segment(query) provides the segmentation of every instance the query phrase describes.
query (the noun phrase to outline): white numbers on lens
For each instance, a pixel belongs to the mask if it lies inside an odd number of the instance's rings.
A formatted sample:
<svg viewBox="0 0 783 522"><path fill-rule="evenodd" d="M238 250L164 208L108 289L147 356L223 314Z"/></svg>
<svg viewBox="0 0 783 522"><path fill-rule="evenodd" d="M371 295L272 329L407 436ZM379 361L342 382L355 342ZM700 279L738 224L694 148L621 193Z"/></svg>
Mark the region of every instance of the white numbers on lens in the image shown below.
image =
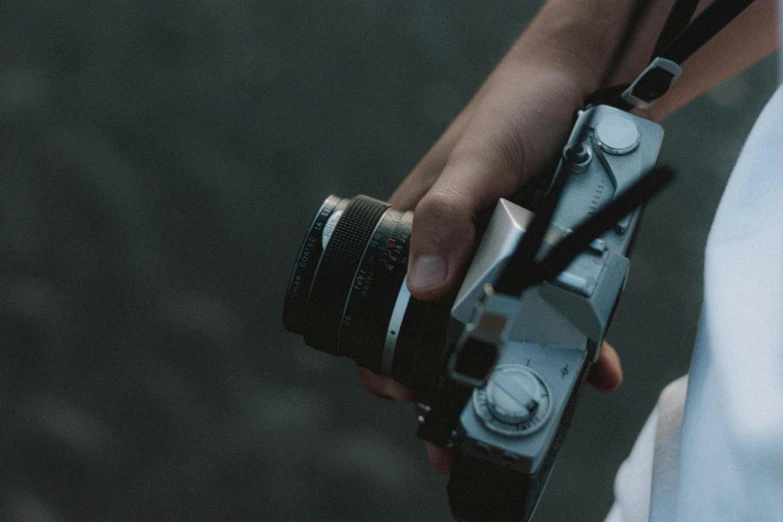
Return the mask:
<svg viewBox="0 0 783 522"><path fill-rule="evenodd" d="M344 211L340 210L331 215L325 224L324 229L322 233L322 242L323 248L326 248L329 240L339 220Z"/></svg>

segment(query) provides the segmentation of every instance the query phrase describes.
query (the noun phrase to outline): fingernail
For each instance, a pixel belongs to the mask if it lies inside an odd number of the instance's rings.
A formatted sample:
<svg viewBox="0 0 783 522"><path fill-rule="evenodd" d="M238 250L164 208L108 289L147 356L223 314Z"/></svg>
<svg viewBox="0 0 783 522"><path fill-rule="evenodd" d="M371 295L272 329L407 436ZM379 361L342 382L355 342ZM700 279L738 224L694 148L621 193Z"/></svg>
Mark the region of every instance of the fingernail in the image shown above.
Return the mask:
<svg viewBox="0 0 783 522"><path fill-rule="evenodd" d="M441 284L446 278L447 272L445 260L439 256L420 256L414 260L408 279L413 287L424 289Z"/></svg>

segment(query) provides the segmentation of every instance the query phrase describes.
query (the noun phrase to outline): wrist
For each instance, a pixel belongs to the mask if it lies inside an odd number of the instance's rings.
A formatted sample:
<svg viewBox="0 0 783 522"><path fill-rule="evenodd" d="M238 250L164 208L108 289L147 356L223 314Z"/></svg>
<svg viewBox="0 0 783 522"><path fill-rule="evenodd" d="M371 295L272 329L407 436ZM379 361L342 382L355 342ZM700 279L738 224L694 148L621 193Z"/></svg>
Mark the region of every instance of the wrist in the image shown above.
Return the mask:
<svg viewBox="0 0 783 522"><path fill-rule="evenodd" d="M535 56L540 60L548 60L558 66L567 68L572 79L586 96L599 88L631 82L646 66L662 26L674 0L650 0L646 14L640 22L630 41L622 42L635 2L596 0L549 0L535 19L515 44L510 54L518 56ZM623 55L612 78L606 78L606 74L618 49Z"/></svg>
<svg viewBox="0 0 783 522"><path fill-rule="evenodd" d="M520 81L546 84L550 97L564 109L568 107L569 117L573 117L573 112L583 107L586 98L597 89L600 79L596 71L578 55L559 42L549 41L544 42L528 30L517 41L493 75L498 77L491 79L498 83L508 82L515 83Z"/></svg>
<svg viewBox="0 0 783 522"><path fill-rule="evenodd" d="M574 19L558 20L553 20L548 17L544 17L542 13L522 35L513 46L510 54L527 62L533 62L540 67L552 68L562 71L574 84L577 89L585 96L600 87L601 77L601 72L596 64L597 60L590 51L577 44L578 37L568 28L574 23Z"/></svg>

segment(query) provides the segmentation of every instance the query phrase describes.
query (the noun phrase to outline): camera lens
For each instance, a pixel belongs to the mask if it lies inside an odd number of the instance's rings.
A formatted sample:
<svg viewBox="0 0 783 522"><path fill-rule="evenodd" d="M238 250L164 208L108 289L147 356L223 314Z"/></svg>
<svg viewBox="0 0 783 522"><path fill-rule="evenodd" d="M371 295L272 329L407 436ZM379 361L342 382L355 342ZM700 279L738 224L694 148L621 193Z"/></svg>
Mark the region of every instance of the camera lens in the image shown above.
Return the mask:
<svg viewBox="0 0 783 522"><path fill-rule="evenodd" d="M424 393L437 382L439 363L445 343L445 331L451 303L447 300L434 303L419 302L409 295L405 279L413 213L395 210L385 203L363 195L348 200L331 195L326 199L313 220L303 242L292 274L284 309L284 323L287 329L303 336L308 345L331 354L345 356L376 373L387 375Z"/></svg>
<svg viewBox="0 0 783 522"><path fill-rule="evenodd" d="M296 263L293 269L285 302L283 318L285 328L300 335L304 333L303 329L306 321L306 308L315 273L325 246L331 234L345 207L346 202L334 196L329 196L316 214L302 243Z"/></svg>

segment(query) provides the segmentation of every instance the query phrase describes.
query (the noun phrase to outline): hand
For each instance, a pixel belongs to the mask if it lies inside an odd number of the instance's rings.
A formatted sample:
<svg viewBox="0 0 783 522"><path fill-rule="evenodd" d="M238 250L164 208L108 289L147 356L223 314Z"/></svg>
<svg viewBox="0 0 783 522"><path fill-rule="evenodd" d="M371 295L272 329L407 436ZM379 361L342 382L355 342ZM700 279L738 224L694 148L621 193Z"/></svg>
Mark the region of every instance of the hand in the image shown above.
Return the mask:
<svg viewBox="0 0 783 522"><path fill-rule="evenodd" d="M581 108L586 92L578 75L580 70L567 53L520 53L518 49L502 61L476 95L393 194L389 201L395 208L415 209L408 272L408 285L413 296L422 300L435 300L443 296L461 280L474 247L475 232L474 223L477 213L492 206L499 198L512 196L544 166L552 162L562 148L572 127L576 111ZM602 391L612 391L620 385L622 373L618 354L605 342L589 377L590 383ZM399 400L414 400L413 390L360 368L364 384L372 394ZM429 444L427 450L431 462L438 471L449 473L450 454Z"/></svg>

